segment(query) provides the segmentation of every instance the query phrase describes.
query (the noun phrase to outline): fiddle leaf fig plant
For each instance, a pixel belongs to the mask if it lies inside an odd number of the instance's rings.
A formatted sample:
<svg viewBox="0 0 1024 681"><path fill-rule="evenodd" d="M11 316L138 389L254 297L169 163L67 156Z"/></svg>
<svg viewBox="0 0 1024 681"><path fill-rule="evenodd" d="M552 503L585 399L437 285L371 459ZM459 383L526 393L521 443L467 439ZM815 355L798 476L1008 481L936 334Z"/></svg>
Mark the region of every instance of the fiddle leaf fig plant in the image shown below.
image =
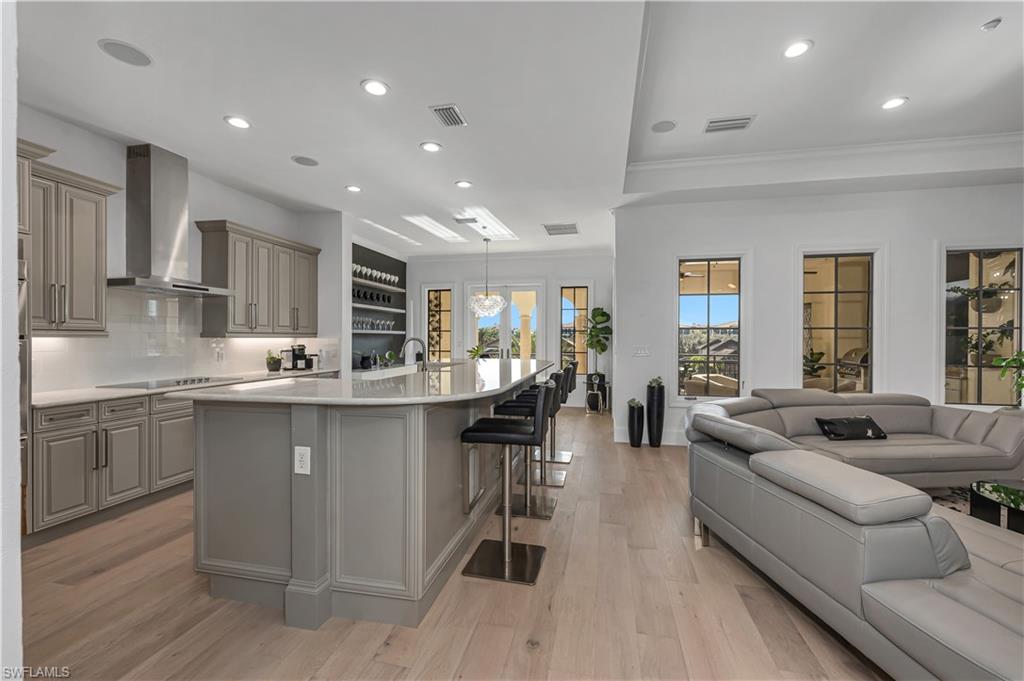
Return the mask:
<svg viewBox="0 0 1024 681"><path fill-rule="evenodd" d="M1012 373L1014 387L1019 402L1024 390L1024 351L1018 351L1008 357L998 357L993 360L993 365L1001 368L1000 374L1000 378L1005 378Z"/></svg>
<svg viewBox="0 0 1024 681"><path fill-rule="evenodd" d="M602 354L608 350L612 329L610 325L611 315L604 309L600 307L594 307L588 319L588 325L585 341L587 348L594 350L598 355Z"/></svg>

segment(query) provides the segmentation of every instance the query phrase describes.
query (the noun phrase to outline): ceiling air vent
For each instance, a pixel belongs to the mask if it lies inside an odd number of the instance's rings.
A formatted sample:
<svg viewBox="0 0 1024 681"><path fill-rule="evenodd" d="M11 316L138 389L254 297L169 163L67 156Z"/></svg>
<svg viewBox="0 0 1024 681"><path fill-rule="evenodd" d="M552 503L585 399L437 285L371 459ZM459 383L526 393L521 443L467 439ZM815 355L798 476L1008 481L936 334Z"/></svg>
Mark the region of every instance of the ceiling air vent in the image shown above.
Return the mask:
<svg viewBox="0 0 1024 681"><path fill-rule="evenodd" d="M576 223L567 223L563 224L545 224L543 225L549 236L558 236L578 234L578 229Z"/></svg>
<svg viewBox="0 0 1024 681"><path fill-rule="evenodd" d="M468 124L455 104L447 104L445 105L430 106L430 108L443 126L450 127L466 126Z"/></svg>
<svg viewBox="0 0 1024 681"><path fill-rule="evenodd" d="M750 116L745 116L709 119L706 124L704 132L707 133L723 131L744 130L750 126L755 116Z"/></svg>

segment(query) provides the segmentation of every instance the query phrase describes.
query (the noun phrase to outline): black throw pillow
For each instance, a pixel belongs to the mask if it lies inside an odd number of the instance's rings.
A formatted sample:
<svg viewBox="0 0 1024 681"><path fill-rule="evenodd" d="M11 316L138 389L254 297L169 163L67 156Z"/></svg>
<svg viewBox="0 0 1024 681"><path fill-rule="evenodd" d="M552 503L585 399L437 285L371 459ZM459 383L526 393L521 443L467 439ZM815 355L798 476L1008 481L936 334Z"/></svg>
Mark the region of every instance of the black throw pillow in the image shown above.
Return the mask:
<svg viewBox="0 0 1024 681"><path fill-rule="evenodd" d="M864 440L887 439L887 435L869 415L860 417L845 417L828 419L816 418L819 427L824 435L830 440Z"/></svg>

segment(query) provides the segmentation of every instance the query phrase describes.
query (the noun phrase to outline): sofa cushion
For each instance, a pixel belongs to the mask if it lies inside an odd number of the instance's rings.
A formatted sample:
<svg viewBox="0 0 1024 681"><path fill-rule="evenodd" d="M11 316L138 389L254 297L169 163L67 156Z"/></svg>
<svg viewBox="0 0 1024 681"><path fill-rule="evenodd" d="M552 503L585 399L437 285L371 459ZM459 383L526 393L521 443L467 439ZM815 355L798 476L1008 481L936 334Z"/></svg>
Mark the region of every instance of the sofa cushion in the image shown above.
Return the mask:
<svg viewBox="0 0 1024 681"><path fill-rule="evenodd" d="M1018 592L1021 588L1019 578L1024 576L1022 565L1024 558L1024 535L1008 531L965 514L936 505L932 508L932 514L945 518L954 528L964 544L972 560L972 566L977 569L980 561L984 561L1000 569L1017 576ZM994 589L999 585L993 584Z"/></svg>
<svg viewBox="0 0 1024 681"><path fill-rule="evenodd" d="M792 450L767 452L753 455L750 459L751 470L779 486L814 502L859 525L873 525L898 521L925 515L932 506L931 498L926 494L900 482L857 469L808 451Z"/></svg>
<svg viewBox="0 0 1024 681"><path fill-rule="evenodd" d="M813 448L851 465L871 471L885 474L969 470L1006 470L1014 467L1016 463L1013 458L993 448L925 434L905 434L891 434L886 441L831 441L821 435L792 437L793 441L802 446Z"/></svg>
<svg viewBox="0 0 1024 681"><path fill-rule="evenodd" d="M733 419L727 418L706 413L699 413L693 416L691 427L718 440L725 442L746 452L752 453L785 449L795 449L797 445L778 434L766 429L751 425L739 423Z"/></svg>
<svg viewBox="0 0 1024 681"><path fill-rule="evenodd" d="M948 584L944 588L971 602L963 604L934 587L952 578L937 580L895 580L862 585L864 613L868 622L900 648L937 677L955 679L1000 679L1006 681L1024 679L1024 640L1020 633L991 617L992 611L986 612L985 598L967 592L979 587L971 585L968 572L955 573L957 584ZM1003 612L999 617L1015 618L1014 614L996 605Z"/></svg>

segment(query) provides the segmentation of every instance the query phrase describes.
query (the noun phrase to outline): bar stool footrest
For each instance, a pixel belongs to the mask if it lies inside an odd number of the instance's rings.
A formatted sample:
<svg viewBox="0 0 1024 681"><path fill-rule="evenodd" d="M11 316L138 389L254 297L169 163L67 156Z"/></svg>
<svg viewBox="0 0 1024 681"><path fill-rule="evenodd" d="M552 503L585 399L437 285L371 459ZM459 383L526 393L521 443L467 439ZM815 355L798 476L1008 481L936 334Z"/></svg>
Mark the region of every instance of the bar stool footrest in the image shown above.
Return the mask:
<svg viewBox="0 0 1024 681"><path fill-rule="evenodd" d="M527 513L524 494L513 494L511 502L511 517L541 519L546 520L550 519L553 515L557 500L553 497L534 495L534 501L532 511ZM502 507L499 503L499 506L494 515L502 516Z"/></svg>
<svg viewBox="0 0 1024 681"><path fill-rule="evenodd" d="M461 571L464 576L529 585L535 585L547 549L542 546L513 542L511 546L511 562L505 563L502 542L498 540L484 539Z"/></svg>
<svg viewBox="0 0 1024 681"><path fill-rule="evenodd" d="M567 471L562 469L549 469L546 473L545 480L542 484L540 480L540 471L535 469L533 473L532 484L538 487L542 487L561 488L565 486ZM525 484L525 473L519 476L518 484L521 485Z"/></svg>

